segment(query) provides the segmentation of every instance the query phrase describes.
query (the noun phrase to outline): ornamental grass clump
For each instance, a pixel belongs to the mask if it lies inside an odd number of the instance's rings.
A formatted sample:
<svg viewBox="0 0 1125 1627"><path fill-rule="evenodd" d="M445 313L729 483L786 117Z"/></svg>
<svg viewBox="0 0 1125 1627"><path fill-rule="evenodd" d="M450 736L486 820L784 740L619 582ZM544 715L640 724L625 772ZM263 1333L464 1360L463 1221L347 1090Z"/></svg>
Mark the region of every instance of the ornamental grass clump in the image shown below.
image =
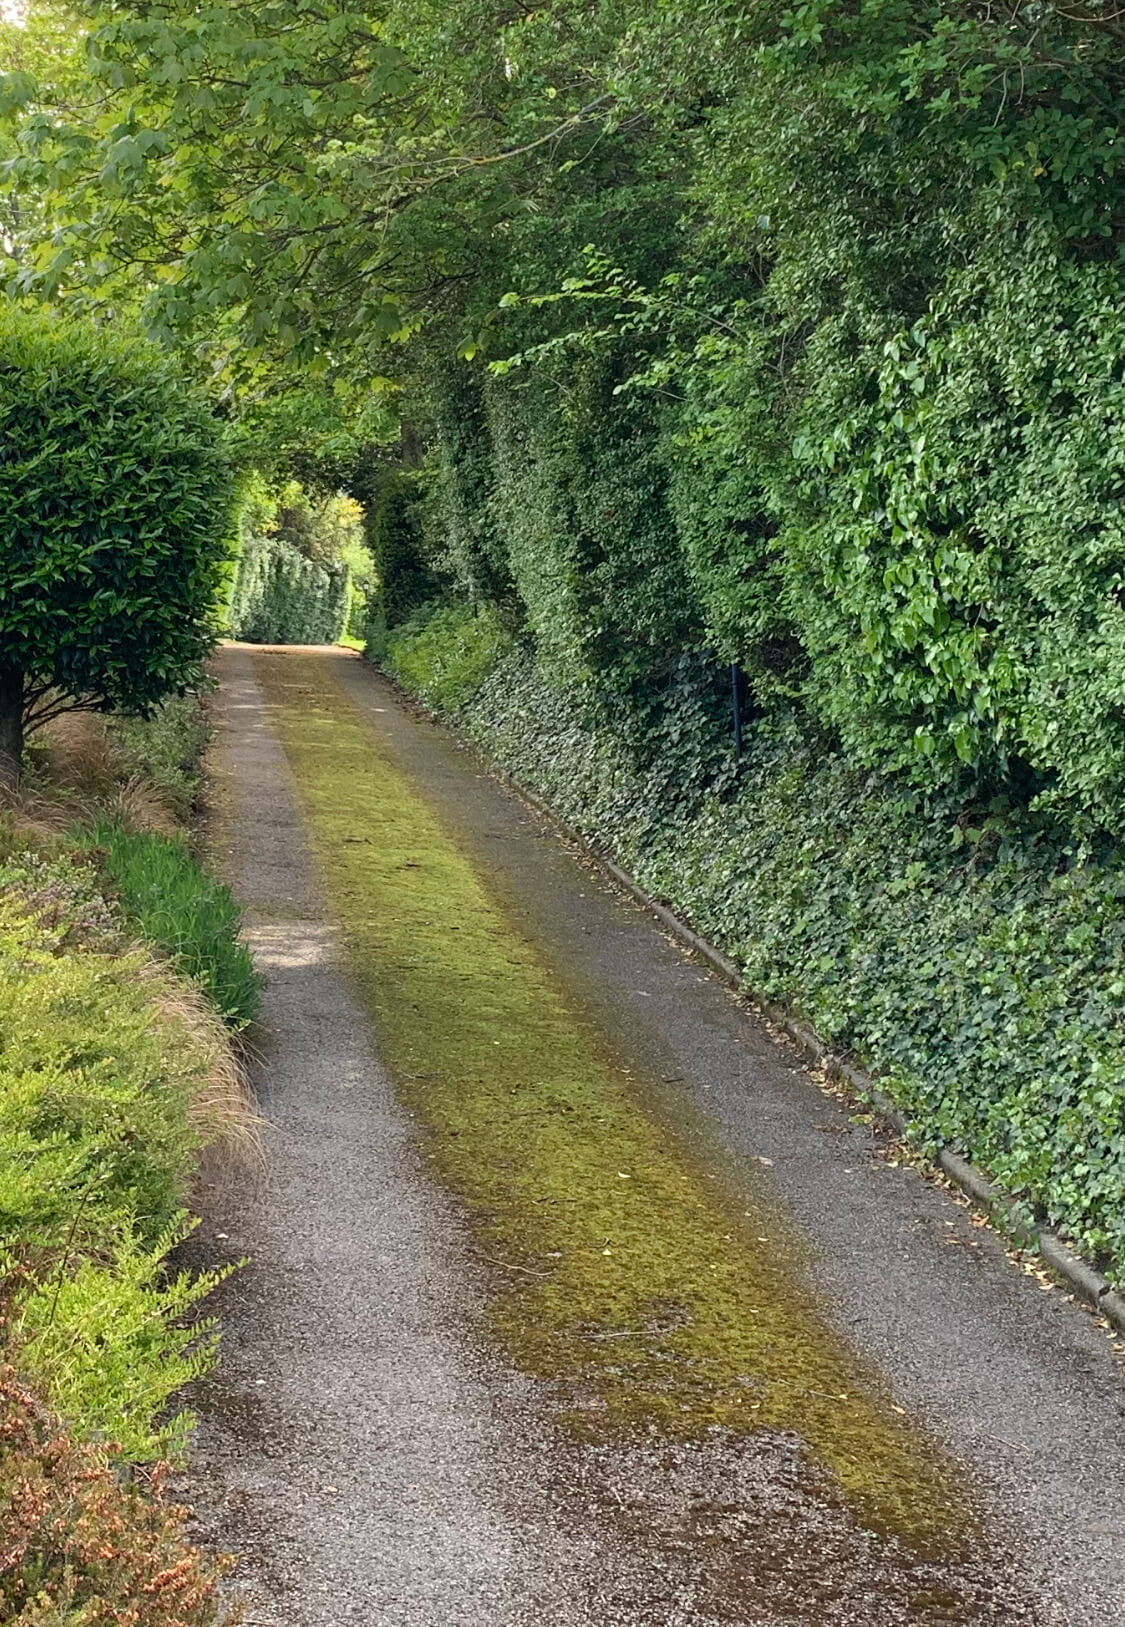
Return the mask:
<svg viewBox="0 0 1125 1627"><path fill-rule="evenodd" d="M172 958L178 969L202 989L234 1030L245 1028L257 1013L261 983L253 968L249 952L240 938L241 913L228 887L201 870L183 839L146 831L131 831L119 822L101 819L92 827L88 839L97 851L103 875L114 890L125 918Z"/></svg>

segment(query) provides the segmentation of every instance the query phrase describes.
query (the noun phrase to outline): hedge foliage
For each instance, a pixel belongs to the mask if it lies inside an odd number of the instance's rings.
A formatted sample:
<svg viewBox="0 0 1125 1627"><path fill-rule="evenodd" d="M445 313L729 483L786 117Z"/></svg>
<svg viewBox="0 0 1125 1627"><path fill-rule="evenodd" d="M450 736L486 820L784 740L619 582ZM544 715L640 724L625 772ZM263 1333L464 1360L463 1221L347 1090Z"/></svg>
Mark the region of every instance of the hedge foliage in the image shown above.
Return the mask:
<svg viewBox="0 0 1125 1627"><path fill-rule="evenodd" d="M493 646L493 668L483 679L474 616L449 610L392 633L382 659L398 679L466 728L495 759L624 864L652 894L667 900L744 966L748 987L788 1002L839 1048L854 1049L879 1072L884 1089L907 1112L922 1144L957 1146L1125 1282L1125 854L1116 848L1095 856L1046 822L997 808L974 823L963 813L923 814L918 804L821 742L811 746L796 730L753 739L739 779L710 790L684 770L684 748L674 735L640 761L628 730L546 678L527 649ZM697 753L700 728L692 725L689 752ZM461 651L461 683L450 670Z"/></svg>
<svg viewBox="0 0 1125 1627"><path fill-rule="evenodd" d="M438 580L428 562L422 544L422 510L424 495L418 472L383 464L362 472L359 485L364 494L364 537L372 560L375 582L366 608L372 627L395 627L433 597L438 589Z"/></svg>
<svg viewBox="0 0 1125 1627"><path fill-rule="evenodd" d="M330 644L337 642L344 632L350 603L349 574L346 564L318 564L280 536L268 533L248 536L244 539L230 604L229 621L231 637L257 643Z"/></svg>
<svg viewBox="0 0 1125 1627"><path fill-rule="evenodd" d="M468 66L447 63L423 8L399 7L395 35L445 69L444 94L465 115L489 97L513 147L570 111L577 127L457 195L467 235L410 346L402 393L425 495L412 545L450 605L483 608L508 635L486 680L466 610L425 611L372 648L414 690L461 714L489 747L745 963L752 984L792 1001L828 1036L875 1063L926 1139L957 1144L1085 1246L1125 1271L1125 1057L1121 1054L1125 852L1125 236L1125 22L1104 4L968 7L950 0L826 0L572 8L475 38L471 0L453 5ZM731 665L744 713L746 762L733 761ZM418 236L436 220L425 201L404 212Z"/></svg>
<svg viewBox="0 0 1125 1627"><path fill-rule="evenodd" d="M1052 808L1075 829L1120 831L1125 777L1125 528L1125 375L1125 170L1117 131L1125 106L1121 20L1100 5L969 8L944 0L721 5L682 0L662 8L564 9L552 31L518 27L503 34L504 75L486 30L460 83L484 86L516 130L548 82L563 99L582 74L614 107L593 145L577 132L563 162L536 150L517 170L499 234L493 181L457 217L468 237L413 346L402 404L428 457L410 476L426 493L407 571L435 570L455 595L496 606L510 626L533 634L545 670L649 716L689 650L740 663L758 715L798 712L855 762L947 798L1005 795ZM394 22L405 44L443 61L424 12L404 4ZM453 8L469 40L470 0ZM418 203L413 230L435 224Z"/></svg>

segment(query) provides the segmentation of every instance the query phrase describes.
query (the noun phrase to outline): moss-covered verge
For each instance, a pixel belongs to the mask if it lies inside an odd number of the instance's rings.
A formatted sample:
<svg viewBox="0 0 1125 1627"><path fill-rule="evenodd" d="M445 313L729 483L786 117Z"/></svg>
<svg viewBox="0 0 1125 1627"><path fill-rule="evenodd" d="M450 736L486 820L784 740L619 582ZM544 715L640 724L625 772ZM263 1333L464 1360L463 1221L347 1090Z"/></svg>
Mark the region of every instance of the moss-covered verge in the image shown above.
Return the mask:
<svg viewBox="0 0 1125 1627"><path fill-rule="evenodd" d="M998 806L973 813L930 811L833 755L794 738L752 738L738 784L710 793L676 773L684 744L671 740L640 764L629 741L583 711L582 698L548 684L525 649L508 649L456 707L443 710L496 759L743 965L748 987L787 1002L838 1048L852 1049L879 1074L882 1087L908 1114L924 1147L957 1147L1020 1199L1035 1216L1057 1226L1120 1283L1125 1277L1125 860L1120 848L1096 849L1060 835L1045 821L1015 820ZM454 685L445 669L437 690L426 671L427 627L396 629L381 652L385 669L433 706Z"/></svg>
<svg viewBox="0 0 1125 1627"><path fill-rule="evenodd" d="M522 1367L557 1386L560 1413L583 1433L646 1427L674 1437L708 1429L793 1431L802 1437L868 1523L930 1548L955 1547L966 1534L968 1516L940 1454L826 1325L804 1280L800 1253L770 1203L730 1198L644 1105L644 1093L494 899L448 830L395 763L371 725L316 657L262 655L255 660L294 775L321 872L385 1056L408 1103L429 1132L426 1144L437 1170L467 1206L482 1255L495 1266L494 1331Z"/></svg>
<svg viewBox="0 0 1125 1627"><path fill-rule="evenodd" d="M243 1077L221 1016L204 992L136 931L91 855L81 820L99 817L135 842L169 842L188 771L166 718L151 726L159 759L179 764L170 795L138 772L145 753L145 725L132 728L128 763L109 743L100 720L77 720L42 744L22 795L0 810L0 1500L0 1620L40 1624L81 1621L85 1627L201 1627L219 1618L218 1569L185 1539L183 1513L164 1499L160 1461L183 1452L191 1419L174 1405L178 1389L212 1362L216 1331L198 1310L217 1279L179 1272L170 1254L190 1226L188 1203L199 1156L210 1143L248 1137L250 1122Z"/></svg>

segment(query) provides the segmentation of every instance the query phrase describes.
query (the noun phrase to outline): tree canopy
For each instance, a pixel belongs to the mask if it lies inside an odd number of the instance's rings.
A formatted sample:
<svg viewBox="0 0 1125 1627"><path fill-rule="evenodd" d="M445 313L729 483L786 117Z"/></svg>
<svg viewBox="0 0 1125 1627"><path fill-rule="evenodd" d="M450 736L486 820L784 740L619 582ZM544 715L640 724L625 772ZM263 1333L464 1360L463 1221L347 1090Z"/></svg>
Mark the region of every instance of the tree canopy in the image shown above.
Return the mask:
<svg viewBox="0 0 1125 1627"><path fill-rule="evenodd" d="M199 5L91 1L68 31L56 6L33 4L21 62L0 81L9 291L106 312L126 309L225 391L262 445L273 423L299 458L303 411L313 403L325 473L400 526L390 552L411 580L487 601L535 637L545 662L655 718L690 660L740 663L760 718L795 711L866 764L930 790L1047 797L1079 819L1114 822L1125 785L1121 404L1125 24L1110 0L821 0L733 2L572 0L545 10L413 0L357 8L307 0Z"/></svg>

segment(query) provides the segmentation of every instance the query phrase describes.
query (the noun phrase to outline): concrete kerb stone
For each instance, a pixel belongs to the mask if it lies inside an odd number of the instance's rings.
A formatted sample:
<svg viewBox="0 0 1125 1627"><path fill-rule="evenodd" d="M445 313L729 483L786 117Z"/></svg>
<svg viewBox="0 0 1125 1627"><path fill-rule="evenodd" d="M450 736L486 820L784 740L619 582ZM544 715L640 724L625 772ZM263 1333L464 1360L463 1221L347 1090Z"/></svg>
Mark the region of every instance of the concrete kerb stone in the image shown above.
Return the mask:
<svg viewBox="0 0 1125 1627"><path fill-rule="evenodd" d="M871 1106L898 1137L910 1131L907 1117L886 1097L870 1074L845 1058L838 1057L814 1031L775 1002L746 988L739 965L689 926L667 906L652 898L631 876L545 802L506 771L493 764L494 771L524 802L557 827L636 901L656 917L667 930L787 1036L806 1059ZM1047 1268L1120 1333L1125 1334L1125 1297L1050 1230L1034 1224L1013 1198L1001 1191L965 1158L946 1147L936 1154L937 1165L965 1195L1023 1247L1037 1250Z"/></svg>

